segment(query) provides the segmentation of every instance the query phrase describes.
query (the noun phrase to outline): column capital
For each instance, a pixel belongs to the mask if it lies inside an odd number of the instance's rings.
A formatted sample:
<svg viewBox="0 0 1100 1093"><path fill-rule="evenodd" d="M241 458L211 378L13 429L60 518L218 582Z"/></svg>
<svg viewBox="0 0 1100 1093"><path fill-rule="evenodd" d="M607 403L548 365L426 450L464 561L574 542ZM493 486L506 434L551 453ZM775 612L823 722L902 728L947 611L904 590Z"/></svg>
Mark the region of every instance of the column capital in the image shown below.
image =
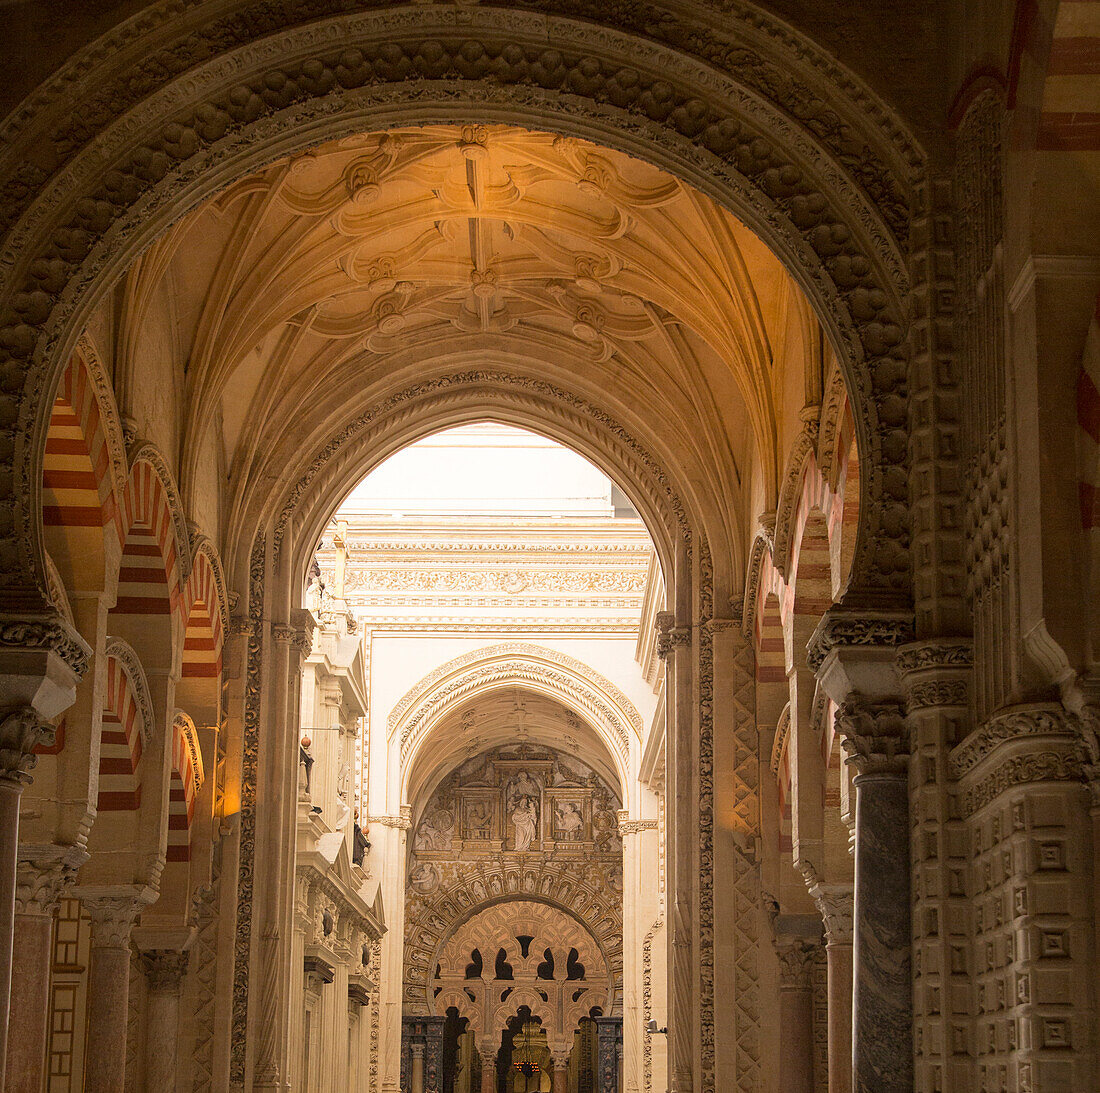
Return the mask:
<svg viewBox="0 0 1100 1093"><path fill-rule="evenodd" d="M812 985L812 970L817 947L800 938L791 940L777 940L775 949L779 964L779 977L781 989L810 989Z"/></svg>
<svg viewBox="0 0 1100 1093"><path fill-rule="evenodd" d="M423 1059L425 1051L425 1043L414 1041L409 1044L411 1055L415 1058Z"/></svg>
<svg viewBox="0 0 1100 1093"><path fill-rule="evenodd" d="M82 905L88 912L91 919L93 947L128 949L134 922L146 906L155 900L156 894L153 890L146 888L137 891L131 890L77 889L75 893L80 896Z"/></svg>
<svg viewBox="0 0 1100 1093"><path fill-rule="evenodd" d="M13 708L0 715L0 780L20 787L29 784L32 780L30 773L38 762L34 752L40 744L52 745L55 737L54 726L43 721L32 706L26 705Z"/></svg>
<svg viewBox="0 0 1100 1093"><path fill-rule="evenodd" d="M77 847L52 845L42 846L22 846L18 849L15 909L16 915L38 915L50 917L54 914L61 899L75 883L77 871L88 858L87 852Z"/></svg>
<svg viewBox="0 0 1100 1093"><path fill-rule="evenodd" d="M913 643L900 647L895 661L906 699L906 705L909 712L928 709L951 707L966 707L969 702L969 679L973 666L973 645L969 638L938 638Z"/></svg>
<svg viewBox="0 0 1100 1093"><path fill-rule="evenodd" d="M670 612L657 612L655 618L655 625L658 631L656 650L659 658L664 661L674 646L687 646L691 640L691 627L675 625L675 615Z"/></svg>
<svg viewBox="0 0 1100 1093"><path fill-rule="evenodd" d="M809 886L809 892L822 917L827 943L849 945L853 944L854 900L854 885L850 883L831 883L818 882Z"/></svg>
<svg viewBox="0 0 1100 1093"><path fill-rule="evenodd" d="M147 980L149 990L156 993L174 993L178 992L189 961L189 954L188 950L152 949L140 953L140 963Z"/></svg>
<svg viewBox="0 0 1100 1093"><path fill-rule="evenodd" d="M847 755L846 762L854 767L859 775L870 774L886 774L903 775L908 768L909 748L908 732L903 704L897 698L874 698L858 693L850 693L838 706L835 722L837 734Z"/></svg>
<svg viewBox="0 0 1100 1093"><path fill-rule="evenodd" d="M572 1050L572 1043L565 1043L563 1044L552 1044L548 1045L552 1061L554 1067L563 1069L567 1067Z"/></svg>

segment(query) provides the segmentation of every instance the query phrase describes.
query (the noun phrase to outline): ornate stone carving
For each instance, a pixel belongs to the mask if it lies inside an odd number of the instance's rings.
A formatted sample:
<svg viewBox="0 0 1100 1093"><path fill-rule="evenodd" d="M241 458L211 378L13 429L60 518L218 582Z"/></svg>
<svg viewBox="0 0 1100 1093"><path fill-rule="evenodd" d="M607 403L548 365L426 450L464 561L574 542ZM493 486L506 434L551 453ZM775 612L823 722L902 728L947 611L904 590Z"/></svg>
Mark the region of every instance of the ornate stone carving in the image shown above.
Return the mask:
<svg viewBox="0 0 1100 1093"><path fill-rule="evenodd" d="M391 732L400 729L403 760L411 755L440 711L453 702L467 697L481 687L499 684L513 679L518 683L534 683L581 704L591 715L592 722L609 745L625 757L629 744L631 731L640 732L640 716L635 726L636 707L623 697L633 715L619 708L618 701L613 705L596 686L589 686L584 677L541 663L541 658L496 659L490 656L487 660L451 677L433 689L426 690L421 684L415 689L424 695L417 707L399 719L392 714L388 720ZM588 668L586 676L595 676Z"/></svg>
<svg viewBox="0 0 1100 1093"><path fill-rule="evenodd" d="M1003 742L1029 737L1063 737L1069 739L1074 736L1074 728L1064 707L1053 702L1012 707L992 717L981 727L960 743L950 754L949 767L956 778L962 778L992 753Z"/></svg>
<svg viewBox="0 0 1100 1093"><path fill-rule="evenodd" d="M800 940L776 942L776 951L779 967L780 989L789 989L810 990L812 986L812 976L817 947Z"/></svg>
<svg viewBox="0 0 1100 1093"><path fill-rule="evenodd" d="M17 861L16 878L15 913L19 915L36 915L51 916L56 912L59 901L73 885L78 870L88 856L86 852L75 847L48 846L40 847L20 847Z"/></svg>
<svg viewBox="0 0 1100 1093"><path fill-rule="evenodd" d="M252 933L257 779L258 775L263 649L264 592L266 557L264 536L261 531L254 540L249 565L248 617L249 631L247 640L240 820L240 861L238 873L236 930L234 941L234 960L230 1081L244 1085Z"/></svg>
<svg viewBox="0 0 1100 1093"><path fill-rule="evenodd" d="M914 631L912 617L894 612L865 611L851 614L841 609L831 608L823 617L808 644L808 664L812 671L817 672L830 650L838 646L885 647L901 645L912 641Z"/></svg>
<svg viewBox="0 0 1100 1093"><path fill-rule="evenodd" d="M967 707L969 700L969 687L966 680L931 680L914 683L906 688L907 707L911 711L930 708L953 707Z"/></svg>
<svg viewBox="0 0 1100 1093"><path fill-rule="evenodd" d="M620 820L618 824L618 828L620 835L624 836L637 833L648 830L656 830L658 826L657 820L653 819L646 820Z"/></svg>
<svg viewBox="0 0 1100 1093"><path fill-rule="evenodd" d="M148 991L158 993L178 993L189 962L190 953L185 950L158 949L143 951L140 955L140 964L146 978Z"/></svg>
<svg viewBox="0 0 1100 1093"><path fill-rule="evenodd" d="M854 889L852 884L829 884L818 882L811 885L809 889L810 895L822 916L827 943L852 945L853 940Z"/></svg>
<svg viewBox="0 0 1100 1093"><path fill-rule="evenodd" d="M148 901L134 895L99 895L95 896L82 896L81 904L91 917L92 948L129 949L131 934L136 919Z"/></svg>
<svg viewBox="0 0 1100 1093"><path fill-rule="evenodd" d="M406 831L410 829L412 825L411 817L403 814L397 816L382 814L372 814L367 817L368 824L377 824L382 826L394 828L399 830Z"/></svg>
<svg viewBox="0 0 1100 1093"><path fill-rule="evenodd" d="M1083 772L1079 758L1073 753L1048 749L1010 758L997 766L979 781L963 791L961 795L963 815L971 815L1011 788L1032 782L1047 781L1066 781L1081 780Z"/></svg>
<svg viewBox="0 0 1100 1093"><path fill-rule="evenodd" d="M141 717L140 728L143 744L147 745L157 726L157 720L154 713L149 686L139 656L128 643L117 637L108 637L104 651L106 656L117 660L126 675Z"/></svg>
<svg viewBox="0 0 1100 1093"><path fill-rule="evenodd" d="M55 741L55 727L42 721L32 706L22 706L8 712L0 719L0 779L22 785L28 784L32 781L30 773L38 762L33 750L41 744L50 745Z"/></svg>
<svg viewBox="0 0 1100 1093"><path fill-rule="evenodd" d="M902 774L907 770L909 756L908 733L902 704L895 700L873 700L861 695L852 695L841 704L836 713L836 730L848 755L847 761L854 766L859 774L884 773Z"/></svg>
<svg viewBox="0 0 1100 1093"><path fill-rule="evenodd" d="M899 649L896 661L899 673L903 675L935 669L970 669L973 665L973 645L967 638L951 641L941 639L912 644Z"/></svg>
<svg viewBox="0 0 1100 1093"><path fill-rule="evenodd" d="M76 631L71 628L61 615L52 618L24 619L0 618L0 647L35 649L46 649L56 654L80 679L85 674L92 651Z"/></svg>

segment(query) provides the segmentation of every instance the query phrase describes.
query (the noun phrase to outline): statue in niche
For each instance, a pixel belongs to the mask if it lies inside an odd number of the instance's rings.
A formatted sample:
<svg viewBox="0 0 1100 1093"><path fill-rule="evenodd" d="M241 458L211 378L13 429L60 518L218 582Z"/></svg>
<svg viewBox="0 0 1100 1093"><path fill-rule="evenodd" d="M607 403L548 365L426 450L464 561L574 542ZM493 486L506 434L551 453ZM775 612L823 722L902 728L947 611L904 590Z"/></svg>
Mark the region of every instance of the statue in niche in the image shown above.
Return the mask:
<svg viewBox="0 0 1100 1093"><path fill-rule="evenodd" d="M491 837L492 820L491 811L487 804L476 800L470 805L467 817L467 837L475 839L487 839Z"/></svg>
<svg viewBox="0 0 1100 1093"><path fill-rule="evenodd" d="M526 799L533 802L539 799L541 791L539 784L531 776L525 768L519 771L516 777L509 782L506 794L507 804L510 809L514 809L518 801Z"/></svg>
<svg viewBox="0 0 1100 1093"><path fill-rule="evenodd" d="M565 801L558 805L555 812L555 837L570 841L580 839L583 833L584 821L577 803L570 801Z"/></svg>
<svg viewBox="0 0 1100 1093"><path fill-rule="evenodd" d="M511 814L511 821L515 828L515 832L513 849L518 852L527 851L535 838L538 817L536 805L531 797L524 797L519 800Z"/></svg>
<svg viewBox="0 0 1100 1093"><path fill-rule="evenodd" d="M439 809L432 814L424 818L418 826L414 842L414 849L420 851L445 851L451 849L454 826L453 814L444 809Z"/></svg>

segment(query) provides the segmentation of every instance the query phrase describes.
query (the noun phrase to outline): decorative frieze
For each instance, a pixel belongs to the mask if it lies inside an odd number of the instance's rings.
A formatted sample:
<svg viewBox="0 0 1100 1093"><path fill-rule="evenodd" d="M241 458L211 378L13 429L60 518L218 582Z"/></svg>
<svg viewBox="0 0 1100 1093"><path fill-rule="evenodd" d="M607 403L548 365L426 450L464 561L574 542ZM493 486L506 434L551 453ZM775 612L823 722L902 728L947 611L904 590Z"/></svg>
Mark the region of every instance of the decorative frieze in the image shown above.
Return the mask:
<svg viewBox="0 0 1100 1093"><path fill-rule="evenodd" d="M61 615L33 619L0 618L0 648L39 650L52 652L79 678L83 677L88 667L92 651L87 644Z"/></svg>

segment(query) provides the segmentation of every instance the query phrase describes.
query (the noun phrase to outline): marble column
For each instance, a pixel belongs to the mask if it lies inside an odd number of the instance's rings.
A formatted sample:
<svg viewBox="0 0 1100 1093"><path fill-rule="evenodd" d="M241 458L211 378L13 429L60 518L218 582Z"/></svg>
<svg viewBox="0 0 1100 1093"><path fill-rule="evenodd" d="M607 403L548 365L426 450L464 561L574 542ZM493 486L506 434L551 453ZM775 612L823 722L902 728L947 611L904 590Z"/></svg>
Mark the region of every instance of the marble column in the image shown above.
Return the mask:
<svg viewBox="0 0 1100 1093"><path fill-rule="evenodd" d="M853 1093L910 1093L913 1087L909 813L907 732L902 705L894 700L872 700L855 693L841 703L837 713L837 729L851 765L856 769L853 1000Z"/></svg>
<svg viewBox="0 0 1100 1093"><path fill-rule="evenodd" d="M478 1048L481 1060L481 1093L497 1093L497 1063L498 1049L495 1044L487 1045L481 1044Z"/></svg>
<svg viewBox="0 0 1100 1093"><path fill-rule="evenodd" d="M411 1074L410 1083L411 1093L424 1093L424 1059L425 1045L421 1043L410 1043L411 1061Z"/></svg>
<svg viewBox="0 0 1100 1093"><path fill-rule="evenodd" d="M19 1002L9 1014L9 1038L4 1090L8 1093L39 1089L42 1084L46 1060L52 955L52 927L59 900L67 887L71 886L76 869L87 855L74 850L68 855L63 848L42 847L41 852L30 857L21 852L18 864L15 910L15 935L19 940L13 951L12 989Z"/></svg>
<svg viewBox="0 0 1100 1093"><path fill-rule="evenodd" d="M782 1047L778 1062L779 1088L785 1093L814 1093L812 967L816 948L802 940L789 940L778 939L776 949L780 969L779 988L780 1032Z"/></svg>
<svg viewBox="0 0 1100 1093"><path fill-rule="evenodd" d="M825 932L828 970L828 1093L851 1093L852 1081L853 895L853 884L829 884L819 883L810 888L810 893L822 915Z"/></svg>
<svg viewBox="0 0 1100 1093"><path fill-rule="evenodd" d="M175 1089L179 1030L181 986L189 958L189 952L170 949L156 949L142 952L140 962L147 981L145 1048L145 1081L149 1090L170 1090Z"/></svg>
<svg viewBox="0 0 1100 1093"><path fill-rule="evenodd" d="M83 898L82 902L91 919L91 953L88 986L88 1015L85 1093L123 1093L125 1082L126 1050L128 1019L130 941L133 924L143 904L132 895L98 895Z"/></svg>

